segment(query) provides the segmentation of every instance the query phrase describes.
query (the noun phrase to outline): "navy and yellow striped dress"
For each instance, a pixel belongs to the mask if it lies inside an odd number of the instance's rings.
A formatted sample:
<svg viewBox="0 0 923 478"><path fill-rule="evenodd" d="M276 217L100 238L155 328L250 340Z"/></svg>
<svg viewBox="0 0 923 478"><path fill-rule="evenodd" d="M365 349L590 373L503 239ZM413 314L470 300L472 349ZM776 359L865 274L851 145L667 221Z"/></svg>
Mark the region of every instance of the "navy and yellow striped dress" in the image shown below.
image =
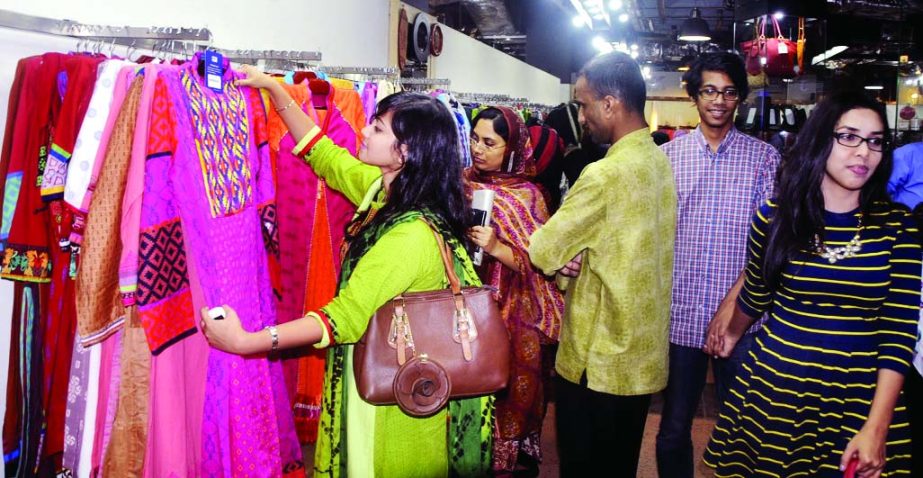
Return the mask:
<svg viewBox="0 0 923 478"><path fill-rule="evenodd" d="M779 289L771 295L762 280L761 260L768 232L768 222L777 208L771 200L759 209L751 226L746 281L737 303L752 318L768 312L769 317L756 339L723 409L704 457L705 464L716 468L716 477L843 477L838 468L845 447L863 425L868 415L880 368L906 372L910 364L920 303L921 248L916 237L916 226L908 211L889 206L874 218L878 225L868 218L862 221L861 250L853 257L831 263L816 253L806 253L786 266ZM905 407L899 399L887 440L887 464L883 476L909 476L910 442ZM858 229L859 210L849 213L825 213L825 245L839 248L851 240Z"/></svg>

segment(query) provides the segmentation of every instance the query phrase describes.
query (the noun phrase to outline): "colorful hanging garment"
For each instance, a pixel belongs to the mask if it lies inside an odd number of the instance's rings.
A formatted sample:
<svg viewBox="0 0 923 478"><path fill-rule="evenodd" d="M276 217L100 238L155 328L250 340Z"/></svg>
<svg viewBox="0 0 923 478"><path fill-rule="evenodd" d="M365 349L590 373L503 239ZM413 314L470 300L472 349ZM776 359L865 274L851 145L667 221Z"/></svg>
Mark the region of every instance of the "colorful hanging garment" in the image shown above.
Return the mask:
<svg viewBox="0 0 923 478"><path fill-rule="evenodd" d="M292 264L290 271L299 317L326 304L335 296L340 260L340 249L347 224L357 209L345 196L329 188L302 160L291 153L296 141L289 135L284 135L280 148L280 165L285 165L287 171L298 171L302 183L298 191L284 185L286 192L280 189L280 199L284 193L288 199L300 197L309 204L307 216L295 203L287 203L281 231L288 237L293 251L305 259ZM361 131L366 121L358 94L351 88L341 88L331 85L331 93L325 96L308 97L307 105L324 104L324 108L309 108L308 113L313 113L315 121L334 143L355 155L362 140ZM314 442L317 438L317 427L323 391L324 353L312 350L299 360L294 409L300 439L304 442ZM312 231L306 238L304 231Z"/></svg>
<svg viewBox="0 0 923 478"><path fill-rule="evenodd" d="M117 118L130 84L129 73L135 69L134 64L121 60L107 60L100 65L100 71L87 112L76 141L71 161L74 167L68 167L64 193L64 201L74 214L74 218L69 239L71 246L79 249L90 203L106 153L108 144Z"/></svg>
<svg viewBox="0 0 923 478"><path fill-rule="evenodd" d="M74 55L67 57L63 74L58 75L58 91L64 93L61 108L53 127L51 138L52 142L42 181L42 200L49 201L50 225L49 235L51 244L52 280L50 286L50 301L42 307L44 337L43 341L45 386L44 391L45 431L42 454L51 469L60 470L64 446L64 428L68 382L70 374L71 355L76 329L76 301L75 297L76 257L71 251L67 241L73 219L71 213L62 200L68 162L89 109L89 101L96 83L98 67L104 58L95 56Z"/></svg>
<svg viewBox="0 0 923 478"><path fill-rule="evenodd" d="M49 217L47 205L42 201L40 193L42 177L51 139L51 130L60 108L62 98L57 87L57 75L62 72L67 55L55 53L49 53L31 58L24 65L24 77L13 131L7 135L13 138L9 151L10 155L2 160L6 174L1 232L4 236L3 255L0 265L0 278L43 283L50 282L52 266L49 243Z"/></svg>
<svg viewBox="0 0 923 478"><path fill-rule="evenodd" d="M232 83L240 76L227 69L220 93L207 88L196 70L201 54L179 69L161 71L154 94L144 181L138 285L139 314L152 350L161 350L194 328L193 298L200 293L205 305L229 304L237 310L246 329L255 331L276 323L274 299L269 277L268 256L277 252L274 196L268 151L265 113L258 92ZM303 468L280 365L263 357L242 357L213 349L209 350L202 429L200 476L226 476L230 475L277 476ZM146 283L154 271L164 271L166 261L177 278L163 291Z"/></svg>
<svg viewBox="0 0 923 478"><path fill-rule="evenodd" d="M119 221L122 215L121 211L137 114L140 103L144 77L128 78L133 75L133 67L128 67L117 79L116 92L131 86L127 94L121 93L120 109L113 111L114 119L109 141L99 149L106 151L103 160L99 162L99 175L90 181L89 186L95 190L92 196L93 213L88 215L83 232L80 237L80 266L77 277L77 323L81 344L88 346L103 340L122 325L125 311L119 293L118 259L122 253L119 232Z"/></svg>
<svg viewBox="0 0 923 478"><path fill-rule="evenodd" d="M121 361L121 376L117 399L117 405L108 445L105 449L101 475L110 477L129 476L137 477L142 475L147 440L148 410L151 358L140 322L137 317L137 309L132 307L123 332L123 345Z"/></svg>

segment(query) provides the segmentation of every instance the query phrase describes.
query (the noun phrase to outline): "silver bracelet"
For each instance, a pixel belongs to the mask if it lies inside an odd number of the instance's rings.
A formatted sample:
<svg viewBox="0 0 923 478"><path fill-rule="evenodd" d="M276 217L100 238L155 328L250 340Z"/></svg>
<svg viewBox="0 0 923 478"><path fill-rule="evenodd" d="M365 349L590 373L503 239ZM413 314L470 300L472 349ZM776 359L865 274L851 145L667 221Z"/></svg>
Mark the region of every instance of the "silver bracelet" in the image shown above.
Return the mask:
<svg viewBox="0 0 923 478"><path fill-rule="evenodd" d="M266 328L269 332L271 339L272 343L271 347L271 351L274 352L278 350L279 342L279 338L278 331L276 326L267 326Z"/></svg>

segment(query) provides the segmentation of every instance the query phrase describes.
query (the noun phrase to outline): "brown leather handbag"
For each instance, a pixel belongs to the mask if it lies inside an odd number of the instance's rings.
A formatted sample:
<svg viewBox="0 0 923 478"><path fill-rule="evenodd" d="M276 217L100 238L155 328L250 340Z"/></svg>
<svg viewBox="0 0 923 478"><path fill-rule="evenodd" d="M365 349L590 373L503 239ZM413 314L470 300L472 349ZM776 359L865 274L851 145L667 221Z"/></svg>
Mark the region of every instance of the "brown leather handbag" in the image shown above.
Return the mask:
<svg viewBox="0 0 923 478"><path fill-rule="evenodd" d="M400 295L381 307L371 319L363 336L354 346L353 364L358 393L366 402L376 405L397 405L408 415L422 417L437 413L450 399L488 395L506 387L509 374L510 338L491 287L461 288L451 260L451 252L438 232L434 231L450 285L449 289Z"/></svg>

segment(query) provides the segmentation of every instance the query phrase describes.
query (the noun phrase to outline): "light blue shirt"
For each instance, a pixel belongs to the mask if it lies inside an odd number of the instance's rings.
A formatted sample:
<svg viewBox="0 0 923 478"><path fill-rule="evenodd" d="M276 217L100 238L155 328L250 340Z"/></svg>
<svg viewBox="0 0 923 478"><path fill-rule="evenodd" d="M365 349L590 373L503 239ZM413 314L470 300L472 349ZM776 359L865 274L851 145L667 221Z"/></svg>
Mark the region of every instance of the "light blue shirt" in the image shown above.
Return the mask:
<svg viewBox="0 0 923 478"><path fill-rule="evenodd" d="M893 168L888 185L888 191L894 201L906 205L912 209L923 201L923 142L917 142L900 147L894 151ZM921 312L921 320L918 327L917 342L915 349L916 354L913 362L916 369L923 375L923 312Z"/></svg>
<svg viewBox="0 0 923 478"><path fill-rule="evenodd" d="M888 191L894 201L905 205L912 209L923 201L923 142L909 144L896 149L893 154L893 170L888 185Z"/></svg>

